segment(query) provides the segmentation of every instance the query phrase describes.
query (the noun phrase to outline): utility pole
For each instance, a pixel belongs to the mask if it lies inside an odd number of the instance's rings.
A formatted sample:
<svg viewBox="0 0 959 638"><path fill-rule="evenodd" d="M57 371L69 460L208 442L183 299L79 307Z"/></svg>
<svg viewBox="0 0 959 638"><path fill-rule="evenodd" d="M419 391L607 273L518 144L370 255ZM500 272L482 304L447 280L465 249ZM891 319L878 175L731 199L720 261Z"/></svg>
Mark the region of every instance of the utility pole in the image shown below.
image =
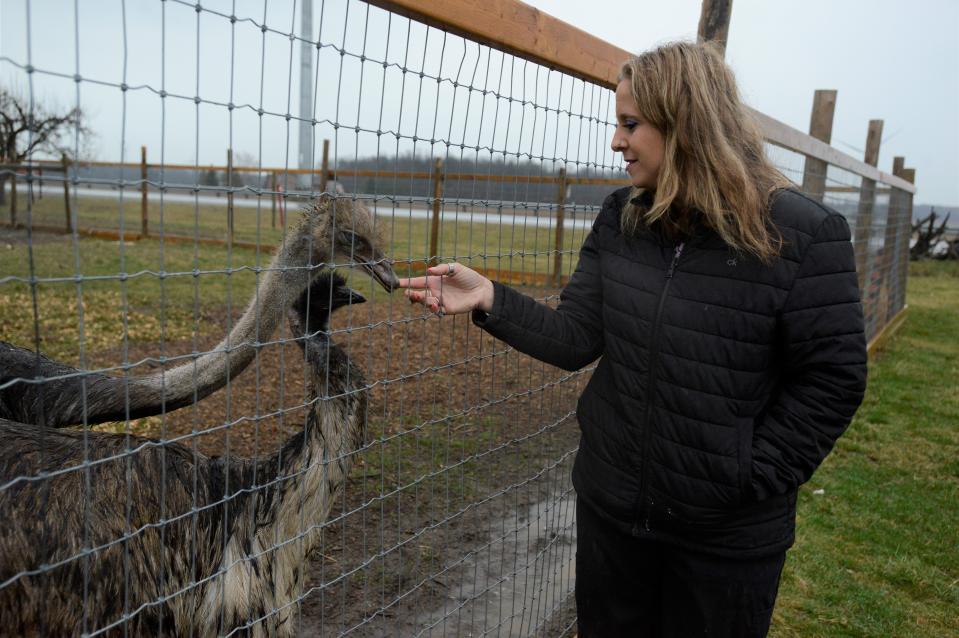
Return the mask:
<svg viewBox="0 0 959 638"><path fill-rule="evenodd" d="M300 80L299 139L298 150L299 154L298 168L303 169L311 169L313 162L313 128L312 124L313 112L312 98L313 94L313 54L315 47L312 42L312 30L313 26L312 13L312 0L301 0L301 17ZM312 189L311 173L304 177L308 188Z"/></svg>

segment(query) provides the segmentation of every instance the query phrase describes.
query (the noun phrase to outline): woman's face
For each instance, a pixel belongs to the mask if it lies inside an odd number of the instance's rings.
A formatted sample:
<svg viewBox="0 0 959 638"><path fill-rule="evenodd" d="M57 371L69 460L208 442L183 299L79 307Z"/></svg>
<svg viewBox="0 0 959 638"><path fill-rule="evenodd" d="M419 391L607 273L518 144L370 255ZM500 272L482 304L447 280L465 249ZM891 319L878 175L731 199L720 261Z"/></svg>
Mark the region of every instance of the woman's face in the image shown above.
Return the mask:
<svg viewBox="0 0 959 638"><path fill-rule="evenodd" d="M629 81L625 80L619 83L616 90L616 108L617 126L612 139L611 147L614 152L621 152L626 163L626 171L635 187L655 190L660 168L664 157L665 143L662 133L650 124L641 116L631 93Z"/></svg>

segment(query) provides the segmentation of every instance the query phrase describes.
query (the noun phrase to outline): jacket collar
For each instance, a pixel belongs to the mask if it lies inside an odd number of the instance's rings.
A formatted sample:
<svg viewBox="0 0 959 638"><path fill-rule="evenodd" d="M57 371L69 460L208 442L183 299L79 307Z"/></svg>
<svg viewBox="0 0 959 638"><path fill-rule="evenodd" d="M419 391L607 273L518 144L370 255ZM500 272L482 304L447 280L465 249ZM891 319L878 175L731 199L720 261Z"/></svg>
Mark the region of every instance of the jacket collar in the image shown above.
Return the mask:
<svg viewBox="0 0 959 638"><path fill-rule="evenodd" d="M641 225L638 229L637 235L651 240L661 245L672 246L679 242L685 242L687 248L693 246L702 244L711 238L718 236L713 229L706 225L702 220L702 215L698 210L694 210L693 214L695 218L691 234L684 238L673 240L665 236L663 232L656 226ZM647 210L652 206L654 199L654 192L646 189L630 199L630 202L641 210Z"/></svg>

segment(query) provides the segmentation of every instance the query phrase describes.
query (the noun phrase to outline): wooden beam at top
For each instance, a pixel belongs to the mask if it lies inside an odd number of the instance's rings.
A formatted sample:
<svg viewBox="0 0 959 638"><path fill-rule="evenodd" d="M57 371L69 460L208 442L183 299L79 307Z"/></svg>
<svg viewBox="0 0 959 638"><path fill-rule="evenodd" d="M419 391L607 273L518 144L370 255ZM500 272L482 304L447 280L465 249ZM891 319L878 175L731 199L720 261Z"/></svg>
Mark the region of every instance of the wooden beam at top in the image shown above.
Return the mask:
<svg viewBox="0 0 959 638"><path fill-rule="evenodd" d="M915 187L901 177L880 171L875 167L841 152L833 147L757 110L747 107L748 111L759 125L767 142L788 150L822 159L833 165L856 174L912 193L916 191Z"/></svg>
<svg viewBox="0 0 959 638"><path fill-rule="evenodd" d="M486 0L479 2L472 0L366 0L370 4L490 46L519 56L609 88L615 88L621 64L634 55L517 0Z"/></svg>

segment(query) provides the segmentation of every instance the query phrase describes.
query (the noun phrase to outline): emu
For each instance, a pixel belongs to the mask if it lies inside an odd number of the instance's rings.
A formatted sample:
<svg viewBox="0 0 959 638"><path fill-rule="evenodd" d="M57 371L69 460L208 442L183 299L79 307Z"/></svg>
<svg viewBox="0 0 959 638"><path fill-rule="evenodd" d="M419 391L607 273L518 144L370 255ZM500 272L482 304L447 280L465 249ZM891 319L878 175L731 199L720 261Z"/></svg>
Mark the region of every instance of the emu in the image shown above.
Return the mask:
<svg viewBox="0 0 959 638"><path fill-rule="evenodd" d="M215 636L237 630L237 634L255 636L293 636L296 597L301 590L303 564L353 463L352 456L364 443L368 392L362 374L328 335L329 316L337 307L366 301L333 272L324 270L294 304L288 321L311 373L309 407L303 430L290 438L275 454L262 460L204 456L180 445L115 434L64 430L0 420L0 611L2 635L70 635L123 626L132 635Z"/></svg>
<svg viewBox="0 0 959 638"><path fill-rule="evenodd" d="M303 217L285 237L244 313L226 337L210 352L167 371L145 376L120 377L99 373L82 372L37 353L0 341L0 418L58 428L85 423L92 424L151 416L190 405L224 386L228 379L235 378L255 357L257 343L269 340L291 304L309 284L317 265L337 262L358 264L388 291L395 289L397 281L390 263L378 250L374 214L360 201L323 195L305 212ZM37 379L45 379L37 384L18 381Z"/></svg>

